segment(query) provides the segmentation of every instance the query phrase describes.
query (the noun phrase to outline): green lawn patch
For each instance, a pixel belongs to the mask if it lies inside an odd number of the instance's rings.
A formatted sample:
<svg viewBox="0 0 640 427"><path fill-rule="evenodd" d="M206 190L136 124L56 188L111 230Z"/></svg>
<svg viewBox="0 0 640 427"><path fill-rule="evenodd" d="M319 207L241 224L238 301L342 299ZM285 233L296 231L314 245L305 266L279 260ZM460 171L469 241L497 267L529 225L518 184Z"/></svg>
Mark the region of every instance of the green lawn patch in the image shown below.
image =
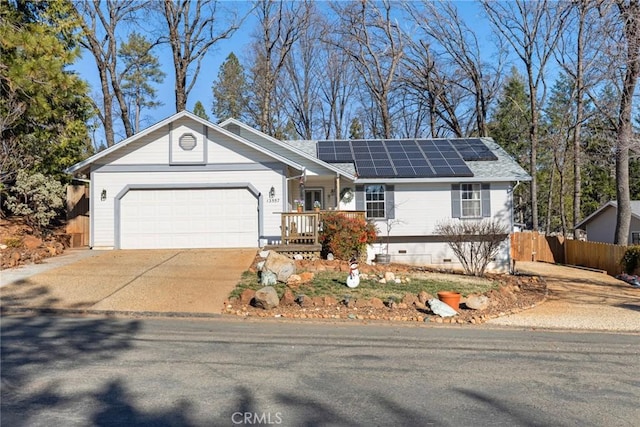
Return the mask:
<svg viewBox="0 0 640 427"><path fill-rule="evenodd" d="M366 280L362 279L359 286L355 289L347 288L346 283L347 273L330 271L332 272L316 272L313 280L308 283L300 284L294 291L295 295L303 294L309 297L321 296L319 297L330 296L340 300L347 298L352 299L369 299L376 297L384 301L392 299L399 301L407 294L417 294L424 291L435 296L439 290L459 291L464 296L475 293L483 293L499 287L500 283L486 279L452 274L431 273L409 274L401 274L402 278L408 277L410 281L406 283L379 283L379 278L376 276ZM237 297L246 289L258 290L262 287L257 274L246 271L230 296ZM279 296L283 295L287 285L278 282L275 288Z"/></svg>

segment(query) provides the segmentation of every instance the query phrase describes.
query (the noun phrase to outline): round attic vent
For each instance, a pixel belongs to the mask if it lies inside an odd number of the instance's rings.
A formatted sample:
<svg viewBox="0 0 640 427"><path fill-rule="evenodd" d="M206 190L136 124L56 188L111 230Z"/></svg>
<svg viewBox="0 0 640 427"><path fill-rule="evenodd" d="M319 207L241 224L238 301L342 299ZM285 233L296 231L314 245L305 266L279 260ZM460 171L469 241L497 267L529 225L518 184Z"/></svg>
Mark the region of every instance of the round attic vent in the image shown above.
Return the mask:
<svg viewBox="0 0 640 427"><path fill-rule="evenodd" d="M190 133L186 134L183 134L179 139L179 146L184 150L189 151L193 150L196 146L197 145L197 141L194 135Z"/></svg>

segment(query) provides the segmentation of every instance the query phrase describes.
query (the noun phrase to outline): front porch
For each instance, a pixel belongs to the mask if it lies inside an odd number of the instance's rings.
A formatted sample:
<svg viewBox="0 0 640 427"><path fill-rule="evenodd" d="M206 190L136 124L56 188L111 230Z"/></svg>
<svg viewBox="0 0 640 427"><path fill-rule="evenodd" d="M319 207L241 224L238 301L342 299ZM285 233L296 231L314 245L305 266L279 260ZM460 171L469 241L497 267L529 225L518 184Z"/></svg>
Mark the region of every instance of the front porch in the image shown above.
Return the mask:
<svg viewBox="0 0 640 427"><path fill-rule="evenodd" d="M291 258L298 254L305 259L319 258L322 246L319 240L319 235L322 228L322 217L328 213L339 213L351 217L356 217L365 219L366 211L346 211L324 210L316 210L305 212L289 212L281 213L281 239L279 243L265 246L265 250L273 250Z"/></svg>

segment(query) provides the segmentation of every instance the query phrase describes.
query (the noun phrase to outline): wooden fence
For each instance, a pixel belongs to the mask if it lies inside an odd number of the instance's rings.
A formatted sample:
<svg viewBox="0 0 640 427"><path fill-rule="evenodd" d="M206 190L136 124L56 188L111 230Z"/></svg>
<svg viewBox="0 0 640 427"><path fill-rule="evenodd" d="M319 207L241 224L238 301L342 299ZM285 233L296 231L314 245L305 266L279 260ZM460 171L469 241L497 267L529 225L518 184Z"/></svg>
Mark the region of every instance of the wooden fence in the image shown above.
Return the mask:
<svg viewBox="0 0 640 427"><path fill-rule="evenodd" d="M537 232L517 232L511 234L511 257L517 261L540 261L554 263L565 263L564 240L564 236L546 236Z"/></svg>
<svg viewBox="0 0 640 427"><path fill-rule="evenodd" d="M67 213L66 233L71 236L71 247L89 246L90 221L89 216L89 188L82 185L67 185L66 201Z"/></svg>
<svg viewBox="0 0 640 427"><path fill-rule="evenodd" d="M535 232L519 232L511 234L511 257L516 261L538 261L579 266L607 271L608 274L614 276L623 272L620 261L626 250L626 246L566 239L562 236L548 236Z"/></svg>
<svg viewBox="0 0 640 427"><path fill-rule="evenodd" d="M623 267L619 264L628 246L603 243L574 240L567 240L565 243L566 263L572 265L589 267L606 270L608 274L614 276L623 272Z"/></svg>

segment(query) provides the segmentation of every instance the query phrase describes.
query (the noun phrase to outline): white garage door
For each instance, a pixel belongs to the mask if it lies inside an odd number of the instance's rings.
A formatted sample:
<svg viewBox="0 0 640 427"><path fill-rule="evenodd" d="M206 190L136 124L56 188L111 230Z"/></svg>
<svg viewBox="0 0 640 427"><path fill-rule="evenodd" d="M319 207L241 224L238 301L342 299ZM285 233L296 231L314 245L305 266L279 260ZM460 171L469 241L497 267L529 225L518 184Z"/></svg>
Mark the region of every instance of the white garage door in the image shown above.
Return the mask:
<svg viewBox="0 0 640 427"><path fill-rule="evenodd" d="M126 249L188 248L258 247L258 222L257 199L246 189L173 189L155 190L131 190L122 198L120 206L120 248Z"/></svg>

